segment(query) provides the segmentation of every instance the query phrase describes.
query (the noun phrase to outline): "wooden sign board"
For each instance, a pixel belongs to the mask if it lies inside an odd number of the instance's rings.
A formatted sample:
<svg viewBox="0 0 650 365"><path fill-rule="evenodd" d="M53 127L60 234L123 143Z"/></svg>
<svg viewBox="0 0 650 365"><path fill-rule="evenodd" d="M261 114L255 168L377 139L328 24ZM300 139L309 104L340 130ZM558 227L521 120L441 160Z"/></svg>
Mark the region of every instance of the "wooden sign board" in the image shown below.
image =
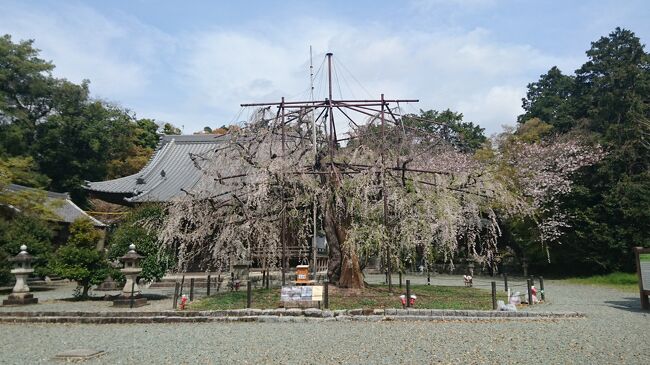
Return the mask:
<svg viewBox="0 0 650 365"><path fill-rule="evenodd" d="M650 310L650 301L648 298L650 294L650 248L645 248L637 247L633 250L635 251L637 267L637 272L639 283L640 296L641 304L642 309Z"/></svg>

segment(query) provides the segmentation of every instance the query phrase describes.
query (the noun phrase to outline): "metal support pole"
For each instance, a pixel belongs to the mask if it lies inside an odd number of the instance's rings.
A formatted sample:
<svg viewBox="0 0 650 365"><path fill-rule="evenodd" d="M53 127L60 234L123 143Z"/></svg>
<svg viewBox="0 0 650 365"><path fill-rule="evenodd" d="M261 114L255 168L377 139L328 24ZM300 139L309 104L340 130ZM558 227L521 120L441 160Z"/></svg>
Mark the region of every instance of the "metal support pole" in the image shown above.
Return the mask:
<svg viewBox="0 0 650 365"><path fill-rule="evenodd" d="M399 275L399 288L402 288L402 273L400 270Z"/></svg>
<svg viewBox="0 0 650 365"><path fill-rule="evenodd" d="M494 281L491 282L492 294L492 304L493 310L496 310L497 308L496 289L496 282Z"/></svg>
<svg viewBox="0 0 650 365"><path fill-rule="evenodd" d="M252 287L251 282L249 279L247 282L247 308L251 308L252 298Z"/></svg>
<svg viewBox="0 0 650 365"><path fill-rule="evenodd" d="M192 278L190 280L190 295L189 300L192 301L193 301L194 290L195 280L196 279Z"/></svg>
<svg viewBox="0 0 650 365"><path fill-rule="evenodd" d="M313 280L317 281L317 274L318 270L317 265L317 207L316 196L314 195L312 218L312 262ZM318 159L316 131L316 122L314 118L314 109L311 110L312 130L312 140L314 156L314 165L315 167ZM310 100L313 101L314 82L312 52L312 48L310 45Z"/></svg>
<svg viewBox="0 0 650 365"><path fill-rule="evenodd" d="M211 276L209 275L207 276L206 289L206 296L210 296L211 290Z"/></svg>
<svg viewBox="0 0 650 365"><path fill-rule="evenodd" d="M324 304L324 308L327 309L329 308L329 291L328 289L329 285L329 281L326 279L324 282L323 298Z"/></svg>
<svg viewBox="0 0 650 365"><path fill-rule="evenodd" d="M281 228L282 257L282 286L286 285L287 257L286 250L287 246L286 239L286 205L284 173L282 176L282 197ZM285 153L286 153L285 149L286 141L285 114L284 103L286 98L282 97L282 103L280 107L281 115L281 126L282 124L281 133L282 131L281 139L282 159L284 160L286 157Z"/></svg>
<svg viewBox="0 0 650 365"><path fill-rule="evenodd" d="M542 276L540 276L539 279L540 292L541 300L544 301L545 299L544 282L544 280Z"/></svg>
<svg viewBox="0 0 650 365"><path fill-rule="evenodd" d="M507 274L504 273L503 275L504 279L504 291L508 292L508 279Z"/></svg>
<svg viewBox="0 0 650 365"><path fill-rule="evenodd" d="M384 228L388 233L388 206L386 182L385 171L385 142L386 138L385 131L385 109L384 94L381 94L381 110L380 114L381 122L381 134L382 138L381 143L381 158L382 168L381 172L382 184L383 212L383 222ZM388 280L389 292L392 292L391 262L390 238L388 238L385 243L386 247L386 255L388 274ZM400 274L400 289L401 287L401 272Z"/></svg>
<svg viewBox="0 0 650 365"><path fill-rule="evenodd" d="M531 286L534 286L535 284L534 277L532 276L529 277L531 284Z"/></svg>
<svg viewBox="0 0 650 365"><path fill-rule="evenodd" d="M528 279L527 281L527 285L528 303L529 305L533 305L532 294L532 288L531 290L532 284L530 279Z"/></svg>
<svg viewBox="0 0 650 365"><path fill-rule="evenodd" d="M185 276L183 275L181 280L180 289L180 294L179 294L182 298L183 292L184 282Z"/></svg>
<svg viewBox="0 0 650 365"><path fill-rule="evenodd" d="M217 278L216 289L217 293L219 292L221 284L221 280L220 273L219 273Z"/></svg>
<svg viewBox="0 0 650 365"><path fill-rule="evenodd" d="M175 287L173 301L173 308L174 310L177 309L177 303L179 294L180 284L181 283L175 282Z"/></svg>
<svg viewBox="0 0 650 365"><path fill-rule="evenodd" d="M407 279L406 282L406 304L407 308L411 306L410 303L410 296L411 298L410 291L410 280Z"/></svg>

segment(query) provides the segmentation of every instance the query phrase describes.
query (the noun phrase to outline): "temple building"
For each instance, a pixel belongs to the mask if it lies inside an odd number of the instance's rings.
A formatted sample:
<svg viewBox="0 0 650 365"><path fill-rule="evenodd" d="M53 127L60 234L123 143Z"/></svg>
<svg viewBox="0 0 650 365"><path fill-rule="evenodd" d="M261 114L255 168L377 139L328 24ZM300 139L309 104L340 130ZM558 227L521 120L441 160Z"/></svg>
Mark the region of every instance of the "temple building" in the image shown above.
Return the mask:
<svg viewBox="0 0 650 365"><path fill-rule="evenodd" d="M201 177L201 172L194 164L192 156L215 150L224 140L223 136L203 134L199 135L164 135L152 157L142 170L135 174L111 180L98 182L87 182L85 187L92 196L111 203L130 206L148 202L167 202L191 190Z"/></svg>
<svg viewBox="0 0 650 365"><path fill-rule="evenodd" d="M102 232L102 238L98 245L98 249L103 249L104 245L104 238L107 226L102 222L91 216L76 205L70 198L69 193L60 193L36 189L16 184L10 184L4 188L9 193L41 194L45 194L43 204L51 211L52 215L47 220L53 223L53 227L55 230L55 244L61 244L67 241L69 233L69 225L77 219L88 219L98 231ZM3 214L11 215L21 210L12 206L3 206Z"/></svg>

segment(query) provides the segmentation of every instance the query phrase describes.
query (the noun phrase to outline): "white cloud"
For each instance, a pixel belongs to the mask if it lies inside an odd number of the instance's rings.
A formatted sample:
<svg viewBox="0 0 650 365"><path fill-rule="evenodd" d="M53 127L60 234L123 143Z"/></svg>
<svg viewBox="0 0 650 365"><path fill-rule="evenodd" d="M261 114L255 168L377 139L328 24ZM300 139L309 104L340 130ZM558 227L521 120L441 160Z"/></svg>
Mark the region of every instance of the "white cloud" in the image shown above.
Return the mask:
<svg viewBox="0 0 650 365"><path fill-rule="evenodd" d="M497 132L503 123L514 123L527 84L554 65L574 64L574 61L550 56L526 44L509 44L497 41L487 29L439 31L412 31L407 28L393 29L381 22L346 23L330 19L292 17L279 22L260 22L256 19L229 29L216 28L202 29L169 35L125 14L101 14L88 7L59 5L55 8L28 9L16 4L0 15L0 33L11 33L17 38L34 38L44 57L57 64L56 75L78 82L85 78L90 79L93 94L119 103L136 111L140 117L156 117L185 127L187 133L209 124L213 126L230 122L243 102L276 101L282 96L307 99L309 86L308 55L309 45L313 45L315 67L319 68L325 52L335 52L335 96L363 98L377 97L384 92L388 98L419 98L422 102L407 110L452 108L492 133ZM323 80L320 76L316 81L317 97L325 97Z"/></svg>
<svg viewBox="0 0 650 365"><path fill-rule="evenodd" d="M392 33L378 24L356 27L329 21L312 20L278 24L272 34L227 30L213 30L191 37L197 40L189 47L183 75L185 86L193 87L194 98L234 112L239 103L249 101L275 101L282 95L287 96L295 94L308 86L307 72L308 44L315 44L325 48L316 48L320 56L315 64L317 68L324 52L331 51L335 53L338 81L344 94L351 88L353 96L367 98L367 94L345 70L351 71L356 79L361 81L372 97L378 97L383 92L387 97L420 98L421 102L416 108L451 108L464 113L468 119L486 128L489 133L496 132L503 123L513 123L520 112L521 98L524 94L526 84L531 81L531 73L536 75L564 60L548 56L527 45L502 44L492 40L488 31L479 29L463 33L436 33L412 32ZM335 98L340 93L335 79ZM324 92L316 93L324 97Z"/></svg>
<svg viewBox="0 0 650 365"><path fill-rule="evenodd" d="M84 79L90 79L92 92L102 97L118 101L124 101L141 93L149 87L154 71L160 67L158 60L162 53L163 45L168 46L172 39L156 29L145 25L127 16L123 16L119 21L115 21L85 6L58 4L54 7L47 7L36 9L15 4L11 6L5 6L0 14L0 33L8 33L13 35L14 41L25 39L35 39L35 46L41 50L41 57L52 61L56 66L54 73L57 77L64 77L74 82L79 82Z"/></svg>
<svg viewBox="0 0 650 365"><path fill-rule="evenodd" d="M459 11L470 12L476 10L480 10L496 6L499 0L411 0L409 3L409 7L419 12L428 12L442 9L440 8L449 9L453 9Z"/></svg>

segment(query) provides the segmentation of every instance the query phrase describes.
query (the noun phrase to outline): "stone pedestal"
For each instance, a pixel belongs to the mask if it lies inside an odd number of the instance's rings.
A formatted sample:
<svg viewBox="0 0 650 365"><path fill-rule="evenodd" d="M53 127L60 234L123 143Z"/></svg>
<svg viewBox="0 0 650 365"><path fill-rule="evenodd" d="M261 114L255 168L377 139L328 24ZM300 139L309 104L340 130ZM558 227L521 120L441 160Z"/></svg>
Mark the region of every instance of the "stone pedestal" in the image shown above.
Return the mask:
<svg viewBox="0 0 650 365"><path fill-rule="evenodd" d="M235 278L241 281L247 281L249 277L249 272L250 262L248 261L238 261L240 262L236 262L233 266L233 271Z"/></svg>
<svg viewBox="0 0 650 365"><path fill-rule="evenodd" d="M130 296L128 297L124 296L120 296L118 299L114 299L113 302L113 307L122 308L131 308L131 303L132 301ZM141 296L134 296L133 301L133 305L132 307L135 308L143 306L148 305L147 299Z"/></svg>
<svg viewBox="0 0 650 365"><path fill-rule="evenodd" d="M3 300L3 305L17 305L38 304L38 298L36 298L30 293L13 293L5 300Z"/></svg>

